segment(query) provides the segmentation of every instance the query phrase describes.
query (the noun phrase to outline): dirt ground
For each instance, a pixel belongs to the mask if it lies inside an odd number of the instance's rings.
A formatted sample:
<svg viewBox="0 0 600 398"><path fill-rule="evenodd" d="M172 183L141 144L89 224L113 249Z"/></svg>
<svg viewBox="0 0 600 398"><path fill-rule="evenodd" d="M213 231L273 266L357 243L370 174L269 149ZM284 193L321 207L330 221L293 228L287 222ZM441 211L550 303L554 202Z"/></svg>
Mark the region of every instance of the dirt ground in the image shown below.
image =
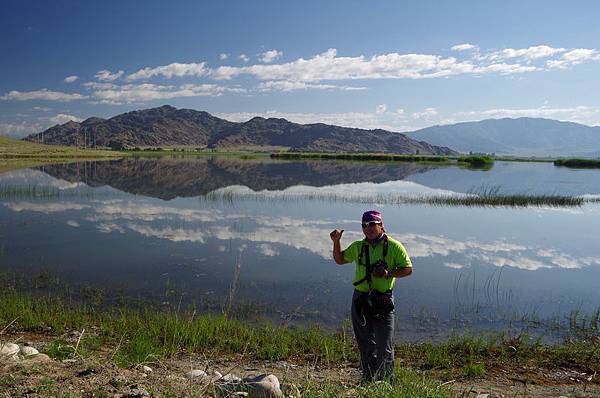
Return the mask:
<svg viewBox="0 0 600 398"><path fill-rule="evenodd" d="M224 375L233 374L243 377L267 373L275 374L283 385L295 384L299 389L308 384L331 382L344 387L346 397L351 397L361 374L355 364L318 367L310 364L287 361L271 362L258 361L244 362L234 357L224 358L207 358L200 355L182 355L178 357L147 364L153 371L144 371L141 366L125 369L117 367L111 360L111 349L88 358L78 357L63 361L54 360L38 363L27 360L16 361L4 358L0 362L0 397L146 397L150 396L177 397L213 397L216 393L214 385L200 379L189 380L184 374L193 369L203 369L209 374L216 370ZM523 397L600 397L600 375L590 375L567 369L516 368L512 369L490 369L483 378L468 379L460 378L439 382L448 385L460 397L470 398ZM16 341L19 345L26 341L42 351L45 345L53 339L46 336L3 336L3 341Z"/></svg>

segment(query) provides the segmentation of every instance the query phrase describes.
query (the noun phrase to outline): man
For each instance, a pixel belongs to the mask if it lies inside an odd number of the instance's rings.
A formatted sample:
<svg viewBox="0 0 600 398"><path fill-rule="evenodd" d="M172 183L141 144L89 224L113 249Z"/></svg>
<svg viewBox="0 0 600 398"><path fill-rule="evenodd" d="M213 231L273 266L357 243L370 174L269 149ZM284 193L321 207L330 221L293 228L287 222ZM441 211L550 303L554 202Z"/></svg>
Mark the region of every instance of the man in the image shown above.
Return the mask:
<svg viewBox="0 0 600 398"><path fill-rule="evenodd" d="M396 278L408 277L412 272L412 264L402 244L386 235L381 213L372 209L362 215L362 228L365 238L354 242L342 252L340 241L344 230L335 230L330 233L333 244L333 256L336 263L340 265L352 262L356 263L354 289L351 310L351 316L354 333L361 354L361 366L364 381L380 380L391 377L394 371L394 354L393 347L394 325L393 298L392 291Z"/></svg>

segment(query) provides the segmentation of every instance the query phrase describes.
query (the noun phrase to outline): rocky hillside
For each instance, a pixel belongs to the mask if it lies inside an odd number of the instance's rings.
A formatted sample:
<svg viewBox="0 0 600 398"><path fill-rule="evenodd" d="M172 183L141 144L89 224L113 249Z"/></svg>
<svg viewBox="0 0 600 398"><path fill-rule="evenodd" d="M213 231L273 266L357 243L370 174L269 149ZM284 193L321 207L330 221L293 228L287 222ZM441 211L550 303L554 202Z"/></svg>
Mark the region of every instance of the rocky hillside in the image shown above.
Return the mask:
<svg viewBox="0 0 600 398"><path fill-rule="evenodd" d="M166 105L158 108L130 112L108 119L90 118L80 123L70 122L52 127L43 132L26 137L25 140L55 145L67 145L85 147L108 147L119 148L126 147L169 146L184 145L214 148L233 148L243 146L281 146L299 150L309 151L388 152L406 154L424 154L451 155L457 153L446 147L440 147L412 139L403 134L380 130L367 130L320 124L303 125L276 118L265 119L257 117L243 123L234 123L213 116L206 112L177 108Z"/></svg>

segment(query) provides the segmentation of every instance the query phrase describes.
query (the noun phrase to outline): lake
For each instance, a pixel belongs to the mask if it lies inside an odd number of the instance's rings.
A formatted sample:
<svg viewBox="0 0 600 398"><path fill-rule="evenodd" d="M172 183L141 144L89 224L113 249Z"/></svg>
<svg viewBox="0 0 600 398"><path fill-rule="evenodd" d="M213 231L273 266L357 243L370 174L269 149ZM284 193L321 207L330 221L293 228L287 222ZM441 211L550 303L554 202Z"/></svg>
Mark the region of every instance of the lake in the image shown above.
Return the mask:
<svg viewBox="0 0 600 398"><path fill-rule="evenodd" d="M396 281L397 339L413 341L446 337L454 330L533 332L551 339L590 322L600 308L600 255L599 246L600 204L588 203L580 207L535 207L521 208L446 206L377 203L381 195L428 196L460 195L494 189L503 193L597 197L600 193L600 171L557 168L551 163L498 162L488 171L420 164L334 161L277 161L266 158L242 159L230 156L215 157L135 159L71 163L0 173L0 263L6 279L21 278L21 288L31 289L33 285L80 300L102 300L108 304L127 302L174 309L193 305L198 311L225 312L250 320L263 319L291 325L319 324L326 329L340 328L348 318L354 265L337 266L331 258L330 230L344 228L343 247L362 236L359 217L368 208L382 211L387 232L404 244L414 264L413 276Z"/></svg>

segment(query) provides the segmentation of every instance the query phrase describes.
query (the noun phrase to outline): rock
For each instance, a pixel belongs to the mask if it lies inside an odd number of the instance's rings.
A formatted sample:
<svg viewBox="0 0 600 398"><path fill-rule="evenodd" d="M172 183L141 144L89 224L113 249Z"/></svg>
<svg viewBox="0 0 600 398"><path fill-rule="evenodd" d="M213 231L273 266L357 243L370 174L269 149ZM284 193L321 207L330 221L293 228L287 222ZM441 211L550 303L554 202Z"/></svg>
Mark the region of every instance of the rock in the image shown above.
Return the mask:
<svg viewBox="0 0 600 398"><path fill-rule="evenodd" d="M19 353L20 348L17 344L11 343L7 343L0 346L0 355L3 356L14 356Z"/></svg>
<svg viewBox="0 0 600 398"><path fill-rule="evenodd" d="M25 358L39 354L39 351L33 347L27 346L24 346L20 347L20 352Z"/></svg>
<svg viewBox="0 0 600 398"><path fill-rule="evenodd" d="M283 398L283 394L281 390L279 381L275 375L271 374L262 374L252 378L247 378L243 379L243 382L246 386L249 391L252 398Z"/></svg>
<svg viewBox="0 0 600 398"><path fill-rule="evenodd" d="M120 395L119 398L150 398L151 396L146 390L142 389L139 389L135 388L137 389L132 389L132 391L125 394Z"/></svg>
<svg viewBox="0 0 600 398"><path fill-rule="evenodd" d="M229 373L222 376L221 380L227 382L232 382L237 383L242 381L242 379L238 376L234 374Z"/></svg>
<svg viewBox="0 0 600 398"><path fill-rule="evenodd" d="M41 353L36 355L26 358L31 362L40 363L48 362L51 362L52 360L48 355Z"/></svg>
<svg viewBox="0 0 600 398"><path fill-rule="evenodd" d="M153 369L145 365L143 366L142 367L142 371L145 373L150 373L154 370Z"/></svg>
<svg viewBox="0 0 600 398"><path fill-rule="evenodd" d="M190 371L185 374L186 378L191 379L193 379L199 377L206 377L208 376L206 372L202 370L198 370L197 369Z"/></svg>

